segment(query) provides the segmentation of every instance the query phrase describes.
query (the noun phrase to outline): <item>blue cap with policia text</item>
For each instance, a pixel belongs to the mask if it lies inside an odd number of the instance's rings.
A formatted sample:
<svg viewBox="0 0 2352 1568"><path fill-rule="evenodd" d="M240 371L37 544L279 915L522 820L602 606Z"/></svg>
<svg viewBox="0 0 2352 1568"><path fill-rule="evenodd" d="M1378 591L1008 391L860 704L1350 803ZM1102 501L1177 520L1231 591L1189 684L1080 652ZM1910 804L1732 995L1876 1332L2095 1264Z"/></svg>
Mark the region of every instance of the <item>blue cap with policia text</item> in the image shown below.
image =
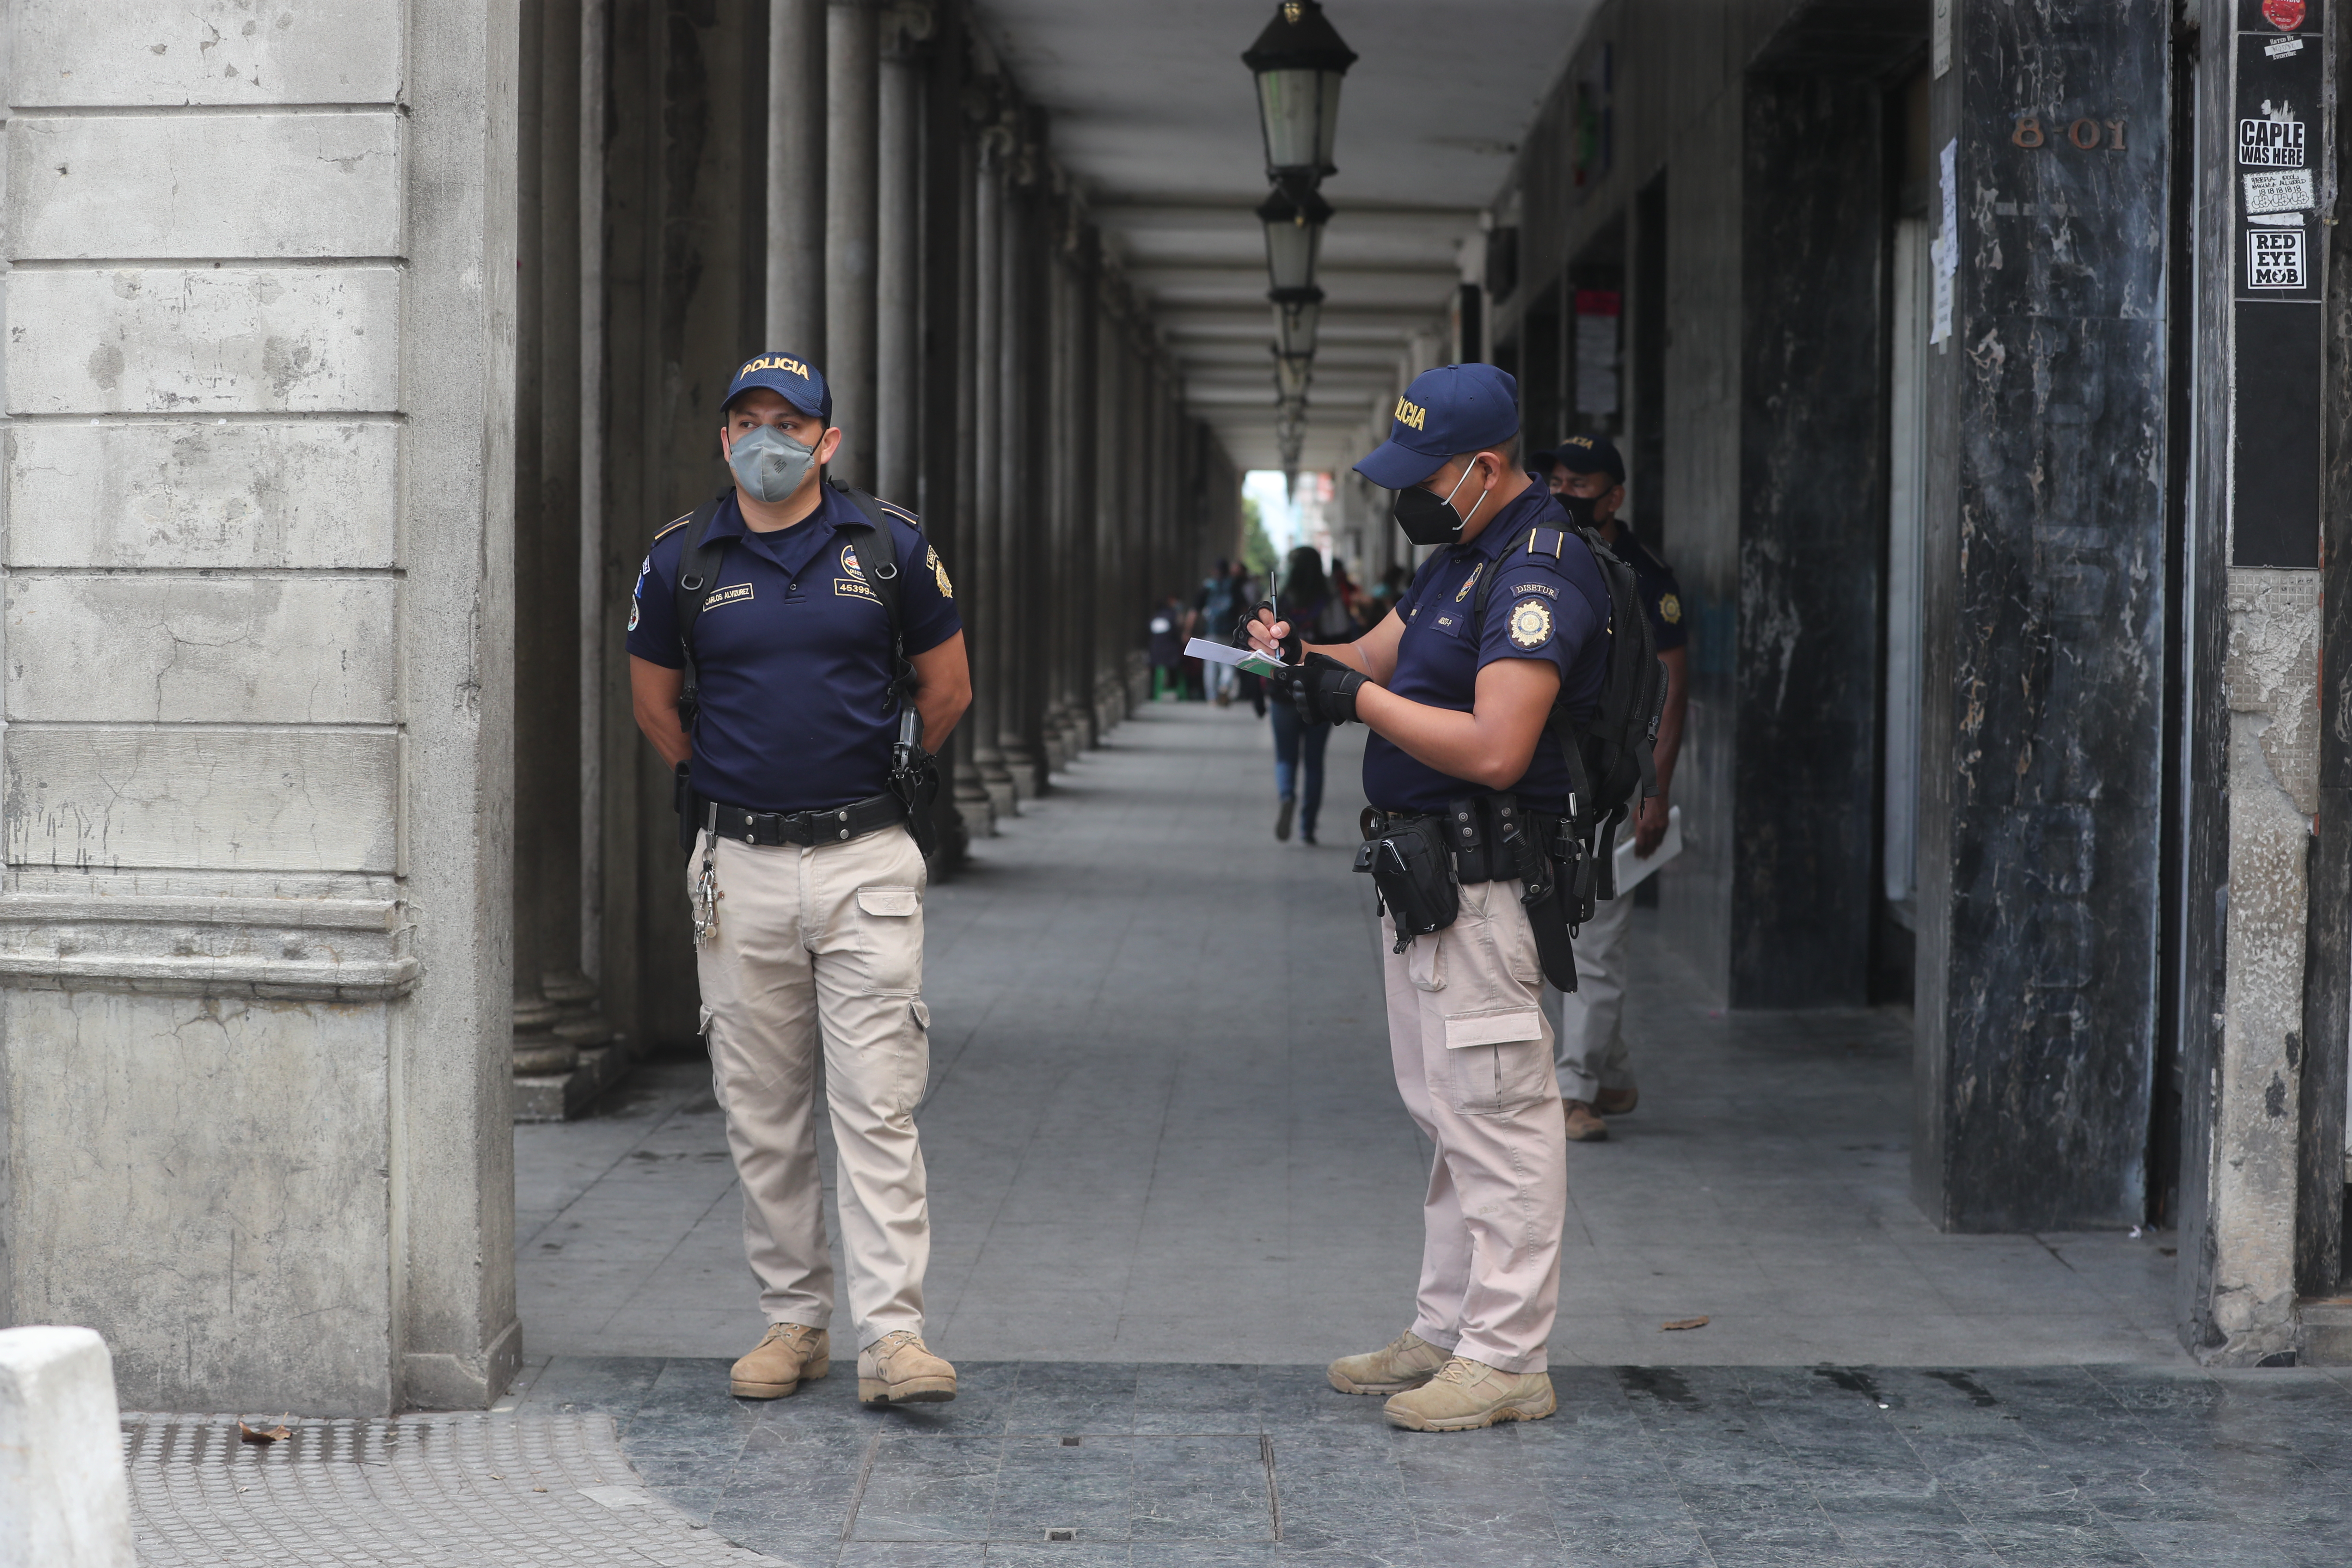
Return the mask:
<svg viewBox="0 0 2352 1568"><path fill-rule="evenodd" d="M799 356L770 351L744 362L736 372L722 407L730 406L736 397L748 389L758 387L776 392L801 413L818 418L830 426L833 404L830 389L821 374Z"/></svg>
<svg viewBox="0 0 2352 1568"><path fill-rule="evenodd" d="M1493 365L1467 363L1432 369L1416 377L1395 405L1391 437L1356 465L1354 469L1381 488L1399 491L1419 485L1453 456L1506 443L1517 436L1519 425L1515 377Z"/></svg>

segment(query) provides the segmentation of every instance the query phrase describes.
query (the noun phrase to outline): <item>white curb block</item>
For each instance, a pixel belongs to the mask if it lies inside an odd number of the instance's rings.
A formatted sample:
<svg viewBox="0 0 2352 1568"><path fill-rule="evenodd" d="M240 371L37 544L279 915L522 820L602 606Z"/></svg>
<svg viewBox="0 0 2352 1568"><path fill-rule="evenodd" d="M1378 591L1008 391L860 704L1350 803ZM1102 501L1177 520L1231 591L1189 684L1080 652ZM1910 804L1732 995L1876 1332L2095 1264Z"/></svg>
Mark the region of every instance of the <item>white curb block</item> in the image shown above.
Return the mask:
<svg viewBox="0 0 2352 1568"><path fill-rule="evenodd" d="M135 1568L127 1481L110 1352L99 1333L86 1328L41 1326L0 1330L0 1568Z"/></svg>

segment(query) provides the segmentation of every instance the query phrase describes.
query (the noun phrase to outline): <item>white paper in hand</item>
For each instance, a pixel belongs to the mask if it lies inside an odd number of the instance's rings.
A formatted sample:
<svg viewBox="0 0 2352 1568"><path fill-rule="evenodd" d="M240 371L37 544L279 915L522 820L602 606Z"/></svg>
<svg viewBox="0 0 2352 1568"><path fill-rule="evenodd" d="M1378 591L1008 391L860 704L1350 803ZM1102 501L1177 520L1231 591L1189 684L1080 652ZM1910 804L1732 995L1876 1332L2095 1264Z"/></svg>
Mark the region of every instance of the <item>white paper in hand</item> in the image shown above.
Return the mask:
<svg viewBox="0 0 2352 1568"><path fill-rule="evenodd" d="M1632 889L1656 872L1663 865L1681 853L1684 847L1680 806L1672 805L1669 810L1667 829L1656 849L1645 858L1635 854L1632 821L1621 826L1612 858L1617 897L1626 897Z"/></svg>
<svg viewBox="0 0 2352 1568"><path fill-rule="evenodd" d="M1271 676L1283 668L1282 661L1258 653L1253 649L1237 647L1195 637L1189 641L1184 651L1187 656L1211 662L1231 666L1261 676Z"/></svg>

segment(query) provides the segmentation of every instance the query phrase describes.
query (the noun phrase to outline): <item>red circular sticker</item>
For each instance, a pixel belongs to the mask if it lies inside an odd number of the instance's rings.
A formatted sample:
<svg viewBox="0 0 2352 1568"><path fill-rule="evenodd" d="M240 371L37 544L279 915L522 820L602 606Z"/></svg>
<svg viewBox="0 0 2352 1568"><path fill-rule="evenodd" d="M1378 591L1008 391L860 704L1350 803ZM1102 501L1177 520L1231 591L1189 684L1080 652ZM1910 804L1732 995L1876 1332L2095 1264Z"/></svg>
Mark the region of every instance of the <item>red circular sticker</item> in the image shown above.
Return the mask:
<svg viewBox="0 0 2352 1568"><path fill-rule="evenodd" d="M2301 26L2305 18L2306 10L2305 0L2263 0L2262 9L2264 18L2284 31L2292 32Z"/></svg>

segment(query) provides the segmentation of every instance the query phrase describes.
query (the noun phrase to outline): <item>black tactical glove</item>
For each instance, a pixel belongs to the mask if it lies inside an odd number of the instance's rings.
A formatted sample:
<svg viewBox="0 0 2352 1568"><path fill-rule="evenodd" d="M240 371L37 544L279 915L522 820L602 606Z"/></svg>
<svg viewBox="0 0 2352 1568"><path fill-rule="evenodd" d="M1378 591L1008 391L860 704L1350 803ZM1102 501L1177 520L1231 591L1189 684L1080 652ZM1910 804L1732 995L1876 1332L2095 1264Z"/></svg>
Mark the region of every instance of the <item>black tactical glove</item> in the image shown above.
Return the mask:
<svg viewBox="0 0 2352 1568"><path fill-rule="evenodd" d="M1279 677L1286 693L1305 722L1357 722L1357 693L1370 679L1362 671L1321 653L1308 655L1302 665L1284 669Z"/></svg>
<svg viewBox="0 0 2352 1568"><path fill-rule="evenodd" d="M1254 606L1247 617L1237 625L1230 640L1233 647L1247 650L1255 650L1249 628L1259 620L1261 612L1272 611L1276 608L1272 600L1263 600ZM1303 645L1301 637L1294 626L1290 634L1278 642L1282 662L1293 665L1300 662Z"/></svg>

